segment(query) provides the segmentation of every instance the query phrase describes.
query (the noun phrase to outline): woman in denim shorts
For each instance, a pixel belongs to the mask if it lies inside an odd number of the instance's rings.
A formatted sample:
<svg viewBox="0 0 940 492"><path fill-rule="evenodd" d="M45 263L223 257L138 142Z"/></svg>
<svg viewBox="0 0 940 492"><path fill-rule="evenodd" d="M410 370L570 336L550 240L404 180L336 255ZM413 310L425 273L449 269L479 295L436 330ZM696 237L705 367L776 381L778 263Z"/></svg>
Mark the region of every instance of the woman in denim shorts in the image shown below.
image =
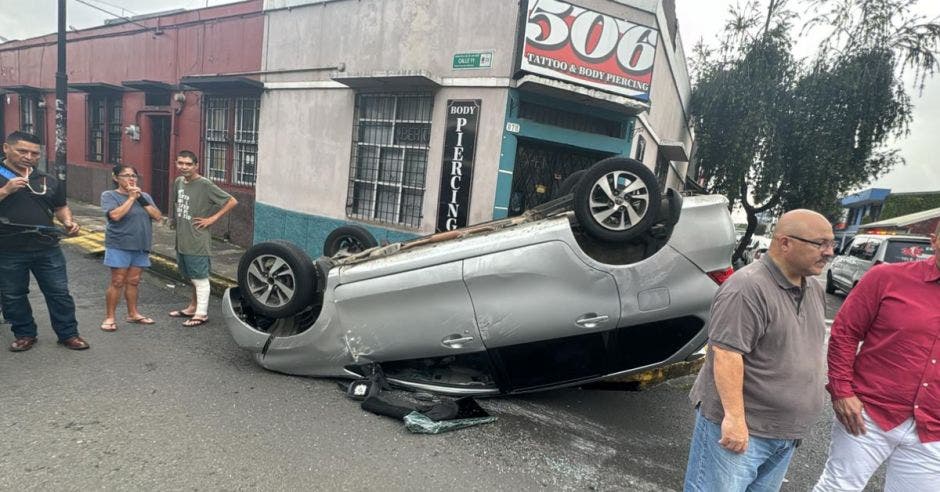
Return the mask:
<svg viewBox="0 0 940 492"><path fill-rule="evenodd" d="M140 313L137 308L138 290L143 268L150 267L149 254L152 242L152 221L161 220L162 215L150 196L138 187L138 175L135 167L124 165L116 165L113 169L113 178L117 188L101 193L101 206L107 217L104 264L111 268L111 278L106 294L106 317L100 326L102 330L112 332L117 329L116 318L116 308L122 294L126 301L128 314L124 321L129 323L146 324L154 324L153 319Z"/></svg>

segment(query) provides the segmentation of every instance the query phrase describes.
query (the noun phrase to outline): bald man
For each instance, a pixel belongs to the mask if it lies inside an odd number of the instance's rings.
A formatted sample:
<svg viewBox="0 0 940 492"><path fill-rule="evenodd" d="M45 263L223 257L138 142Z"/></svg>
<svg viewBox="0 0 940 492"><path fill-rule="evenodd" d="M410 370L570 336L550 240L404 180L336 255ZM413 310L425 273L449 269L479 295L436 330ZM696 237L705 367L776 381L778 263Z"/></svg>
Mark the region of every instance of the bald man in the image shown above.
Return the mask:
<svg viewBox="0 0 940 492"><path fill-rule="evenodd" d="M733 274L716 293L708 326L709 346L705 363L690 393L690 399L697 412L685 480L685 491L779 491L794 451L823 408L825 376L825 290L817 278L833 255L834 237L830 223L821 215L809 210L793 210L783 215L777 223L768 254Z"/></svg>

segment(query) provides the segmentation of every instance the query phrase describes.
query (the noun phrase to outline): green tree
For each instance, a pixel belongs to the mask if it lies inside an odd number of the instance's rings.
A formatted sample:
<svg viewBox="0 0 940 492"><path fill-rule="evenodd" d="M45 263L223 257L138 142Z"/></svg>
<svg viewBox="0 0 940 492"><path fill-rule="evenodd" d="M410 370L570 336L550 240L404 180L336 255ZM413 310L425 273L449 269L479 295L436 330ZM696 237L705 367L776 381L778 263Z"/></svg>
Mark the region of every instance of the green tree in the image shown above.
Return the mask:
<svg viewBox="0 0 940 492"><path fill-rule="evenodd" d="M889 138L906 134L912 107L901 78L905 70L913 70L920 84L936 70L940 26L912 13L916 0L815 0L811 8L820 14L806 22L803 28L829 30L814 60L806 66L792 55L793 23L799 19L787 6L787 0L770 0L762 10L760 2L752 0L742 8L731 9L723 42L716 51L697 46L695 68L698 76L693 89L691 111L697 134L699 166L711 191L727 195L732 205L740 203L748 216L748 227L734 255L739 259L757 224L757 214L766 210L784 210L802 207L816 209L834 218L838 212L836 197L865 184L903 162L896 150L886 147Z"/></svg>

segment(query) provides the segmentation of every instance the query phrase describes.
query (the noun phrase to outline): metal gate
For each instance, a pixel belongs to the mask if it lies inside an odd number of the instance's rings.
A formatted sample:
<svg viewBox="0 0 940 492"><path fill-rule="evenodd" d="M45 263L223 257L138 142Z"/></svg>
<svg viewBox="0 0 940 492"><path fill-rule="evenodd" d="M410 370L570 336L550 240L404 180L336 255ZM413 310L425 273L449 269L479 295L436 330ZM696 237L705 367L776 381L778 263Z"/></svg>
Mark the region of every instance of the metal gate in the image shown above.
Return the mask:
<svg viewBox="0 0 940 492"><path fill-rule="evenodd" d="M508 215L515 216L526 210L556 198L558 188L564 179L574 172L589 167L598 161L610 156L611 154L579 148L547 143L542 141L523 139L518 141L513 174L512 189L510 197Z"/></svg>

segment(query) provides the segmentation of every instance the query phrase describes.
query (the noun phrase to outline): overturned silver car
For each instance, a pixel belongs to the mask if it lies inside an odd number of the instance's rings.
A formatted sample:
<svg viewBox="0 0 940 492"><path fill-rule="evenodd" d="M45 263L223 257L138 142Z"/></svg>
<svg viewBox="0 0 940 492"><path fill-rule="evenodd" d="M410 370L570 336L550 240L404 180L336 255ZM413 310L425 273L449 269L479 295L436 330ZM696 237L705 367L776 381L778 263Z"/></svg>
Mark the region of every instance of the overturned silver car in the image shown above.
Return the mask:
<svg viewBox="0 0 940 492"><path fill-rule="evenodd" d="M239 287L227 290L223 301L226 323L235 341L267 369L297 375L358 378L364 376L365 366L379 364L390 383L453 395L505 394L581 384L685 360L703 347L710 302L719 284L730 274L734 230L724 196L681 197L671 189L663 194L651 171L632 159L610 158L598 163L561 185L572 192L518 216L357 252L355 247L341 247L336 255L311 261L297 246L281 241L261 243L246 251L239 268ZM336 244L370 246L375 243L352 227L347 240Z"/></svg>

